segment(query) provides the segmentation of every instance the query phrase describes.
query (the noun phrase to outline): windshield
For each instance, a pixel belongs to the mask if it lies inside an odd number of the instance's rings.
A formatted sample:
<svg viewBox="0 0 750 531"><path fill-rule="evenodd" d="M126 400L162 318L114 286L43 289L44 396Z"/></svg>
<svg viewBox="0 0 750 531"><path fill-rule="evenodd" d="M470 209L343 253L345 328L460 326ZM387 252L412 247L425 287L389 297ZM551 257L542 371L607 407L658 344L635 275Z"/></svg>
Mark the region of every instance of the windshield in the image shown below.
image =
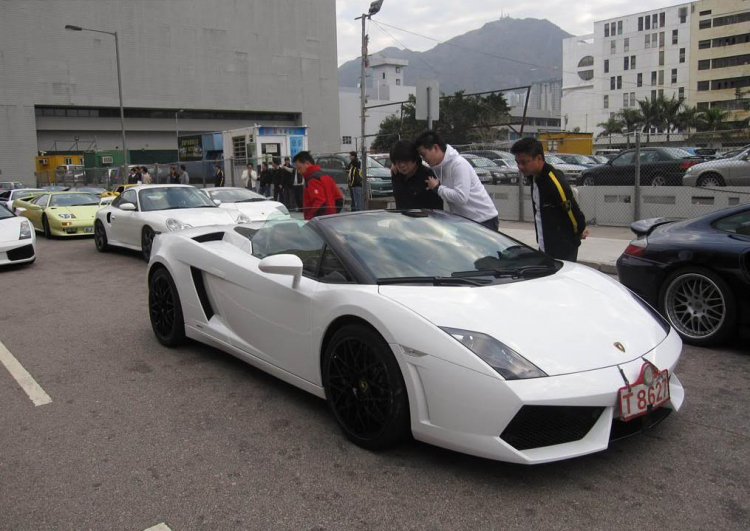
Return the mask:
<svg viewBox="0 0 750 531"><path fill-rule="evenodd" d="M664 152L668 154L671 158L690 158L694 156L687 151L683 149L679 148L662 148Z"/></svg>
<svg viewBox="0 0 750 531"><path fill-rule="evenodd" d="M247 189L237 188L231 189L214 189L208 191L212 199L217 199L224 203L248 202L263 201L267 201L268 199L262 195L251 191Z"/></svg>
<svg viewBox="0 0 750 531"><path fill-rule="evenodd" d="M591 160L585 156L576 154L572 154L564 156L564 160L567 160L575 164L590 164Z"/></svg>
<svg viewBox="0 0 750 531"><path fill-rule="evenodd" d="M103 188L95 187L87 187L83 188L80 188L79 191L84 192L97 194L101 194L106 192L107 190Z"/></svg>
<svg viewBox="0 0 750 531"><path fill-rule="evenodd" d="M99 205L100 199L97 195L86 193L67 193L63 194L51 195L50 207L73 206L78 206Z"/></svg>
<svg viewBox="0 0 750 531"><path fill-rule="evenodd" d="M0 219L5 219L15 217L4 205L0 205Z"/></svg>
<svg viewBox="0 0 750 531"><path fill-rule="evenodd" d="M496 167L497 165L492 161L486 158L480 157L472 157L468 159L472 164L473 166L478 167Z"/></svg>
<svg viewBox="0 0 750 531"><path fill-rule="evenodd" d="M412 277L449 277L468 272L487 271L490 278L497 269L533 266L554 267L554 260L545 255L507 237L466 219L446 214L430 213L419 211L402 212L394 211L380 211L369 213L318 219L333 232L332 237L347 249L355 260L376 279Z"/></svg>
<svg viewBox="0 0 750 531"><path fill-rule="evenodd" d="M150 187L140 191L139 195L141 210L145 212L150 211L192 208L216 208L216 205L205 194L194 188L190 187Z"/></svg>
<svg viewBox="0 0 750 531"><path fill-rule="evenodd" d="M546 162L553 164L566 164L566 162L558 156L549 154L545 154L545 158Z"/></svg>

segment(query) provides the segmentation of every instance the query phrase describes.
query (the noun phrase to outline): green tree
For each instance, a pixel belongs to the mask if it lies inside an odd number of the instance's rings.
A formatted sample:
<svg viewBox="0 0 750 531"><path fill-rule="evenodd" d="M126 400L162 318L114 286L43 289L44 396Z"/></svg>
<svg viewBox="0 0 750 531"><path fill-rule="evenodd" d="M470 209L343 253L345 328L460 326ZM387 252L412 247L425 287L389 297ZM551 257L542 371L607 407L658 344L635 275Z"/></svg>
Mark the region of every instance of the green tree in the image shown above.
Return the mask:
<svg viewBox="0 0 750 531"><path fill-rule="evenodd" d="M666 99L662 94L655 102L659 111L660 121L666 130L668 143L670 139L670 132L679 128L681 111L683 104L683 100L676 98L673 94L670 99Z"/></svg>
<svg viewBox="0 0 750 531"><path fill-rule="evenodd" d="M730 112L717 107L713 107L701 112L700 117L700 123L699 130L706 131L718 131L726 128L726 121L729 116Z"/></svg>
<svg viewBox="0 0 750 531"><path fill-rule="evenodd" d="M634 108L624 108L618 112L617 117L621 123L623 128L626 133L633 133L642 124L643 118L639 110ZM630 135L628 134L627 139L627 147L630 148Z"/></svg>
<svg viewBox="0 0 750 531"><path fill-rule="evenodd" d="M682 110L679 114L678 119L678 128L687 132L690 133L692 129L698 129L702 122L701 117L701 112L695 106L683 106Z"/></svg>
<svg viewBox="0 0 750 531"><path fill-rule="evenodd" d="M643 132L650 133L651 129L661 127L663 122L662 123L661 111L660 107L657 103L646 98L638 101L640 112L643 119L642 124L641 122ZM649 137L647 135L647 143Z"/></svg>
<svg viewBox="0 0 750 531"><path fill-rule="evenodd" d="M615 116L609 118L606 122L598 123L597 126L603 130L596 136L599 138L609 136L611 142L611 136L615 134L621 134L623 127L623 123Z"/></svg>

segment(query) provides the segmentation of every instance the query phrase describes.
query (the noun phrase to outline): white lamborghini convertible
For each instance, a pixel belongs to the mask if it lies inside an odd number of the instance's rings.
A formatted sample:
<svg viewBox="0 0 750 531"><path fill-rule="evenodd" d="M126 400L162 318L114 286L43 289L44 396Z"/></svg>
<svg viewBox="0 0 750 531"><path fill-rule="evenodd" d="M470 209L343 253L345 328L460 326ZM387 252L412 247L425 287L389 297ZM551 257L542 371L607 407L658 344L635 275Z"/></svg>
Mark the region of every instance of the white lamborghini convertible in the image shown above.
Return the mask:
<svg viewBox="0 0 750 531"><path fill-rule="evenodd" d="M678 335L659 314L615 280L586 267L552 259L512 239L460 217L432 211L370 211L317 218L307 223L293 220L185 230L156 238L148 273L150 318L157 340L173 347L188 337L221 349L326 400L344 433L355 443L372 450L390 446L408 436L447 448L492 459L531 464L570 458L606 449L610 441L652 427L683 404L683 387L673 371L683 349Z"/></svg>
<svg viewBox="0 0 750 531"><path fill-rule="evenodd" d="M105 253L111 245L141 251L145 260L149 260L153 239L157 234L201 226L218 225L250 222L249 218L240 212L233 212L218 208L217 204L196 188L186 185L140 185L127 188L106 207L97 211L94 226L94 239L97 250Z"/></svg>

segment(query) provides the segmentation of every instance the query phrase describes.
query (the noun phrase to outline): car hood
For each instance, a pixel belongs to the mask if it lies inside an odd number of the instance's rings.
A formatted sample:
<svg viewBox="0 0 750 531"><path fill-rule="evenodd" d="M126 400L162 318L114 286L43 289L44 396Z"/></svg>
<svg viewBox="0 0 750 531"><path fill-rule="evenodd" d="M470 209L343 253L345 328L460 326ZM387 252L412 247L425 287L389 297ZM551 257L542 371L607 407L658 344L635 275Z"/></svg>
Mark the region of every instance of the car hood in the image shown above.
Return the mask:
<svg viewBox="0 0 750 531"><path fill-rule="evenodd" d="M218 208L191 208L155 211L147 213L161 218L166 222L166 220L172 218L195 227L204 226L234 224L234 217L228 210L216 207Z"/></svg>
<svg viewBox="0 0 750 531"><path fill-rule="evenodd" d="M0 242L16 241L19 240L21 223L27 219L24 217L12 217L0 220Z"/></svg>
<svg viewBox="0 0 750 531"><path fill-rule="evenodd" d="M587 169L588 167L576 164L554 164L554 167L563 171L571 171L580 172Z"/></svg>
<svg viewBox="0 0 750 531"><path fill-rule="evenodd" d="M59 216L62 214L74 214L76 219L94 219L96 212L103 206L99 204L86 206L71 206L47 207L46 212L50 215L55 216Z"/></svg>
<svg viewBox="0 0 750 531"><path fill-rule="evenodd" d="M277 208L284 205L275 201L257 201L259 202L239 203L221 203L220 208L236 212L240 212L246 215L252 221L262 221L267 219L271 216L277 216L285 218L289 216Z"/></svg>
<svg viewBox="0 0 750 531"><path fill-rule="evenodd" d="M504 343L551 376L592 370L629 362L651 351L668 337L666 331L647 308L626 288L602 274L580 265L566 263L559 272L551 276L507 284L480 287L380 286L380 293L410 309L436 325L485 333ZM614 343L620 343L625 349L624 354Z"/></svg>

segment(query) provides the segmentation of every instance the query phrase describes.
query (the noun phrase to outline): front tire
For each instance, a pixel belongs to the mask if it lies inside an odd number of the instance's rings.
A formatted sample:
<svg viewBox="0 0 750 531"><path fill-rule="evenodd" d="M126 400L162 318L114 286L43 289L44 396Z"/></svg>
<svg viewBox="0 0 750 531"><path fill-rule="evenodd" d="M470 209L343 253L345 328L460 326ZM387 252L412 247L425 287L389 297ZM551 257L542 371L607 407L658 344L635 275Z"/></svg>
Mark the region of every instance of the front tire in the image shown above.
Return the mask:
<svg viewBox="0 0 750 531"><path fill-rule="evenodd" d="M145 226L142 231L142 255L145 261L149 263L152 248L153 240L155 236L155 232L149 226Z"/></svg>
<svg viewBox="0 0 750 531"><path fill-rule="evenodd" d="M724 179L719 175L715 173L708 173L700 177L696 183L698 187L704 187L711 188L720 187L724 187L725 185Z"/></svg>
<svg viewBox="0 0 750 531"><path fill-rule="evenodd" d="M49 239L53 238L52 237L51 230L49 224L48 219L46 215L43 215L42 220L43 232L45 237Z"/></svg>
<svg viewBox="0 0 750 531"><path fill-rule="evenodd" d="M149 281L149 311L152 328L159 342L167 347L175 347L185 343L185 332L184 319L179 294L171 275L166 268L159 268L151 277Z"/></svg>
<svg viewBox="0 0 750 531"><path fill-rule="evenodd" d="M398 364L385 340L374 330L364 325L356 324L343 327L334 334L325 351L322 365L323 381L328 403L334 417L345 434L352 442L369 450L380 450L395 446L410 434L410 418L408 398L405 384Z"/></svg>
<svg viewBox="0 0 750 531"><path fill-rule="evenodd" d="M663 285L659 300L662 312L685 342L697 346L708 346L726 341L736 331L736 303L733 295L728 286L721 277L706 269L690 267L678 270L669 275Z"/></svg>
<svg viewBox="0 0 750 531"><path fill-rule="evenodd" d="M95 224L94 233L94 238L96 249L100 252L106 252L109 250L108 239L106 234L106 230L103 224L100 220L96 220Z"/></svg>
<svg viewBox="0 0 750 531"><path fill-rule="evenodd" d="M582 178L581 185L584 186L595 186L596 182L593 176L592 176L587 175Z"/></svg>

